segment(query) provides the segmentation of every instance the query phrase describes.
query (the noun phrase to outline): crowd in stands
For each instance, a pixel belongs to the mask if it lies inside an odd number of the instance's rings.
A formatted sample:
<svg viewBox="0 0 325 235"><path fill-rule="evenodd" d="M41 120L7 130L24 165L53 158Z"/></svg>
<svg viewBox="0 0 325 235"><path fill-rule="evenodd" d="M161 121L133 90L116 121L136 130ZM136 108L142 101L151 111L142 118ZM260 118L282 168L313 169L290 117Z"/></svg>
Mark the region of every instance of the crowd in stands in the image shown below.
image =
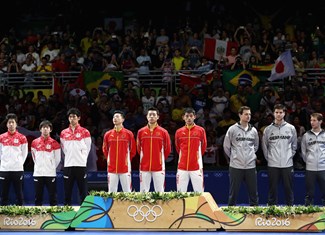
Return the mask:
<svg viewBox="0 0 325 235"><path fill-rule="evenodd" d="M229 126L238 121L237 111L241 105L248 105L252 111L252 123L262 135L263 128L273 121L272 111L274 104L281 103L287 106L286 120L294 125L300 138L306 130L310 130L309 115L315 111L325 115L324 102L324 77L318 77L308 81L306 69L325 72L325 27L314 25L304 28L292 23L272 25L272 21L261 21L264 16L254 8L246 6L246 11L255 16L248 20L230 20L231 9L227 9L223 6L213 5L214 11L209 11L209 21L200 20L202 24L198 27L192 27L193 19L186 17L177 27L155 26L153 22L148 25L135 24L124 31L116 31L112 25L90 28L84 31L83 35L76 35L73 28L60 25L54 28L47 27L36 33L32 27L23 36L13 28L0 38L0 75L13 73L30 74L34 72L52 72L56 73L73 71L82 73L86 71L99 71L104 72L121 71L127 76L136 73L140 81L139 87L131 81L121 88L115 85L115 79L111 78L110 86L104 91L96 89L79 92L72 92L75 87L66 86L63 95L53 94L47 97L40 91L37 95L32 92L26 92L20 87L1 87L0 100L0 121L4 120L7 113L16 113L19 118L19 130L29 136L31 141L37 135L39 123L46 119L53 123L52 136L58 140L61 130L68 126L66 113L69 108L76 107L83 113L79 123L90 131L93 141L93 150L89 158L96 162L88 169L95 170L106 170L106 163L101 149L104 133L113 127L112 116L115 110L123 110L126 114L124 126L135 133L146 124L146 110L153 105L160 110L159 124L167 129L173 144L175 130L183 125L182 112L185 107L193 107L198 115L196 123L204 127L207 134L208 146L204 159L207 168L226 167L228 163L222 151L223 138ZM234 94L226 90L221 78L221 71L227 69L242 69L249 68L253 65L267 65L274 62L282 51L291 49L297 76L286 78L284 83L277 87L263 83L257 91L248 84L239 85ZM213 80L209 85L202 74L202 83L192 89L187 86L178 85L173 93L169 93L169 86L175 73L200 73L213 70ZM206 37L235 42L237 46L231 49L231 55L223 56L218 60L209 60L204 55L204 41ZM153 71L160 71L161 77L151 77L166 82L166 86L157 88L141 83L141 77L149 77ZM170 168L175 170L177 158L174 148L167 161ZM300 159L298 150L295 167L303 170L303 163ZM259 166L266 166L262 152L258 151ZM3 121L0 125L0 133L6 132L6 125ZM32 169L32 161L26 161L26 170ZM133 161L134 169L138 169L137 158Z"/></svg>

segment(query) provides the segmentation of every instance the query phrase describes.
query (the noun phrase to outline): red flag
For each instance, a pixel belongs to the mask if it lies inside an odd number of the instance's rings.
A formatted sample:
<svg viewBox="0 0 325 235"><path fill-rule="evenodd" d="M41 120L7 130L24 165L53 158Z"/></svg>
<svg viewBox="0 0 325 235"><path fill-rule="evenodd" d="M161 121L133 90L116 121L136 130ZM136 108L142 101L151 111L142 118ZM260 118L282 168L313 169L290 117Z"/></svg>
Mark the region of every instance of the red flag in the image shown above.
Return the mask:
<svg viewBox="0 0 325 235"><path fill-rule="evenodd" d="M204 56L206 57L210 60L214 60L215 51L216 43L216 39L212 38L205 38L204 43Z"/></svg>
<svg viewBox="0 0 325 235"><path fill-rule="evenodd" d="M234 47L238 50L238 46L237 42L226 41L220 40L213 38L205 38L204 41L204 56L208 58L210 60L219 60L221 56L225 56L229 55L232 47Z"/></svg>
<svg viewBox="0 0 325 235"><path fill-rule="evenodd" d="M295 71L291 54L290 50L287 50L281 54L276 60L271 72L271 76L267 79L270 81L272 81L285 78L286 77L295 75Z"/></svg>
<svg viewBox="0 0 325 235"><path fill-rule="evenodd" d="M180 77L180 81L181 85L188 85L190 89L191 88L200 83L201 79L200 81L200 76L196 75L192 75L188 74L179 73Z"/></svg>
<svg viewBox="0 0 325 235"><path fill-rule="evenodd" d="M75 81L73 85L74 85L73 88L79 88L85 90L84 78L84 74L82 71L78 76L78 77Z"/></svg>
<svg viewBox="0 0 325 235"><path fill-rule="evenodd" d="M188 86L190 89L204 82L208 84L209 84L212 82L213 78L212 73L214 70L210 70L209 72L198 74L189 74L179 73L180 77L180 81L181 85L188 85ZM205 81L202 81L202 76L205 76Z"/></svg>
<svg viewBox="0 0 325 235"><path fill-rule="evenodd" d="M59 96L59 100L62 101L63 101L63 93L64 85L63 85L60 77L56 77L54 74L52 78L53 82L52 94L57 94Z"/></svg>

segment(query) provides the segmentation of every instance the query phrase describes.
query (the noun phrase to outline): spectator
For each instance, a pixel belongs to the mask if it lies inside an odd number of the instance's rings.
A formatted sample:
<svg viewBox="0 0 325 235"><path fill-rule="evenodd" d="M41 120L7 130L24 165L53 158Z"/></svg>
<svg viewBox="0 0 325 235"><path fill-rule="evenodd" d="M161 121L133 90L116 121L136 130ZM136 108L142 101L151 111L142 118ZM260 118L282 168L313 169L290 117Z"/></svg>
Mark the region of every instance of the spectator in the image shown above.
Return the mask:
<svg viewBox="0 0 325 235"><path fill-rule="evenodd" d="M232 113L232 114L236 114L238 111L240 107L248 105L247 104L247 95L245 92L244 86L240 85L238 85L237 90L237 94L235 94L231 95L229 102L229 107Z"/></svg>
<svg viewBox="0 0 325 235"><path fill-rule="evenodd" d="M141 100L143 108L143 114L146 115L149 109L150 108L155 106L155 96L154 98L151 94L151 90L150 87L145 87L144 90L144 94L141 98Z"/></svg>
<svg viewBox="0 0 325 235"><path fill-rule="evenodd" d="M150 74L150 70L152 63L151 58L148 54L146 50L143 47L140 51L140 55L136 58L136 60L138 67L138 74L141 76L145 75L149 75Z"/></svg>
<svg viewBox="0 0 325 235"><path fill-rule="evenodd" d="M182 69L182 63L185 59L181 54L181 50L177 48L176 50L175 48L173 59L172 57L172 62L174 66L175 71L177 71L177 72Z"/></svg>

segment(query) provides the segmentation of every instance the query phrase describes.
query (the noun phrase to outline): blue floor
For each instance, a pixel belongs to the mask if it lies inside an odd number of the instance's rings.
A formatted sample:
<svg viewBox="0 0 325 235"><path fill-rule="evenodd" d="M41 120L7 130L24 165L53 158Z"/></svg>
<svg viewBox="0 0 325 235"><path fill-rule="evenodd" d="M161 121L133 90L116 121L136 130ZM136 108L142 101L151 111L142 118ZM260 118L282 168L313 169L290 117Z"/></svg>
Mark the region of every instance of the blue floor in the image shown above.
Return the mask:
<svg viewBox="0 0 325 235"><path fill-rule="evenodd" d="M216 231L198 232L178 232L168 231L164 232L144 231L91 231L87 230L89 231L65 231L65 233L75 234L96 235L107 233L112 233L120 235L130 235L128 234L137 235L143 234L148 235L157 235L161 234L162 235L173 234L194 235L213 234L223 235L228 234L243 234L248 235L265 234L265 232L230 232L220 231L214 232ZM42 235L40 234L49 235L56 235L59 233L58 231L52 232L31 231L25 232L0 231L0 234L10 234L25 235L29 233L37 233L37 235ZM285 235L297 234L301 234L301 233L285 232L267 232L267 235L277 234L278 235L282 234ZM311 234L318 234L316 233L302 233L304 235Z"/></svg>

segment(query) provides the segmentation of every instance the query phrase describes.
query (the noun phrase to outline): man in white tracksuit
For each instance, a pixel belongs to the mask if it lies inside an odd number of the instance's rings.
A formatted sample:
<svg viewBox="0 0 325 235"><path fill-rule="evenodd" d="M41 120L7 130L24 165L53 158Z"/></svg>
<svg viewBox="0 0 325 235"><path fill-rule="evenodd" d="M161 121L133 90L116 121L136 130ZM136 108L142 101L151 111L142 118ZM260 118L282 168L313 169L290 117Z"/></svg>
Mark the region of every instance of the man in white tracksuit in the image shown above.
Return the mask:
<svg viewBox="0 0 325 235"><path fill-rule="evenodd" d="M301 143L301 151L303 160L306 162L306 174L305 176L306 188L305 205L308 206L314 204L315 182L318 182L319 187L322 195L321 197L322 205L325 206L325 131L321 127L323 116L320 112L311 114L310 122L312 129L308 131L303 135Z"/></svg>
<svg viewBox="0 0 325 235"><path fill-rule="evenodd" d="M294 204L293 186L293 175L294 171L293 164L293 156L295 155L297 147L297 133L295 127L291 124L287 123L284 119L286 109L284 105L280 104L276 104L273 111L274 117L274 122L267 126L264 130L262 141L262 148L264 156L267 161L269 182L268 205L278 205L278 187L280 180L282 180L284 187L286 205L291 206Z"/></svg>
<svg viewBox="0 0 325 235"><path fill-rule="evenodd" d="M49 202L50 206L57 206L56 183L56 169L60 162L61 158L61 153L60 144L50 136L50 134L53 128L52 124L49 120L45 120L40 123L39 128L41 132L41 136L33 140L31 146L31 150L32 156L34 163L34 171L33 173L35 189L35 206L42 206L43 202L43 196L44 188L46 187L48 192L49 198Z"/></svg>
<svg viewBox="0 0 325 235"><path fill-rule="evenodd" d="M0 135L0 179L2 183L2 190L1 195L2 199L1 204L3 206L9 204L9 192L11 184L13 185L17 200L16 205L23 205L24 200L23 193L23 183L24 163L27 157L28 153L28 145L27 138L22 134L17 131L17 125L18 119L17 115L13 113L10 113L6 115L6 120L8 131Z"/></svg>
<svg viewBox="0 0 325 235"><path fill-rule="evenodd" d="M76 182L78 187L80 198L81 204L87 195L87 161L88 157L91 147L91 139L90 132L85 128L80 126L79 121L81 117L81 113L79 109L75 108L70 108L67 113L70 124L69 127L61 131L60 138L61 147L64 154L64 167L63 171L64 177L65 201L65 205L71 205L72 194L74 183Z"/></svg>
<svg viewBox="0 0 325 235"><path fill-rule="evenodd" d="M235 206L242 181L245 182L247 186L249 198L249 206L258 206L257 178L256 171L256 161L257 157L255 153L258 149L259 145L259 137L256 128L249 123L251 116L251 111L249 106L242 106L238 112L240 121L230 126L225 136L223 146L226 156L230 159L229 168L229 182L230 180L229 193L228 206Z"/></svg>

